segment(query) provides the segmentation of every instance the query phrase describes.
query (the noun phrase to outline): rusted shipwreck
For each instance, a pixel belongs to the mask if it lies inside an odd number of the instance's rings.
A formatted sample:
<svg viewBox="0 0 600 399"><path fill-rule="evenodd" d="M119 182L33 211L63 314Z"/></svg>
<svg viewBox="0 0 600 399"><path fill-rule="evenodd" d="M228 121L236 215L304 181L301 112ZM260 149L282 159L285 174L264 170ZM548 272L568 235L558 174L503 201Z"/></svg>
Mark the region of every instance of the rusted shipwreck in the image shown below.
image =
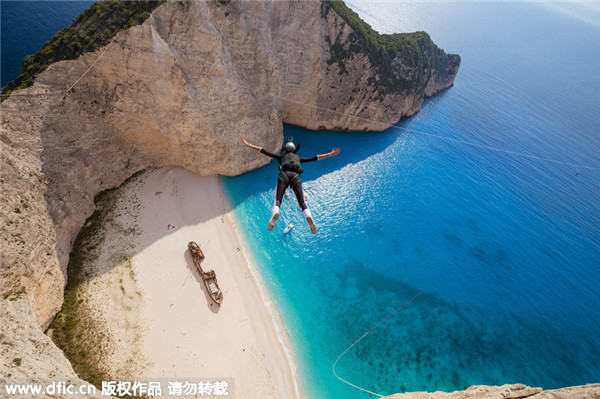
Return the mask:
<svg viewBox="0 0 600 399"><path fill-rule="evenodd" d="M213 301L220 306L222 303L223 298L223 294L219 286L214 270L208 270L206 273L201 266L201 262L205 257L198 244L192 241L188 243L188 248L191 254L192 259L195 266L199 273L202 278L208 292Z"/></svg>

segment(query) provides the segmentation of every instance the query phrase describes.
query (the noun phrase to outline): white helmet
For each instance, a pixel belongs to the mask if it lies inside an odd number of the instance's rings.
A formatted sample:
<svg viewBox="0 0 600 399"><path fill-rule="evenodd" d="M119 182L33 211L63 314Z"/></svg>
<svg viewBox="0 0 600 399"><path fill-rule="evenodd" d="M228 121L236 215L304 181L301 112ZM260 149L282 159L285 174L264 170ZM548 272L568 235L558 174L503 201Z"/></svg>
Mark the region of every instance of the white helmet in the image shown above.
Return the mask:
<svg viewBox="0 0 600 399"><path fill-rule="evenodd" d="M294 143L292 141L288 141L283 147L283 151L286 152L291 152L295 151L296 147Z"/></svg>

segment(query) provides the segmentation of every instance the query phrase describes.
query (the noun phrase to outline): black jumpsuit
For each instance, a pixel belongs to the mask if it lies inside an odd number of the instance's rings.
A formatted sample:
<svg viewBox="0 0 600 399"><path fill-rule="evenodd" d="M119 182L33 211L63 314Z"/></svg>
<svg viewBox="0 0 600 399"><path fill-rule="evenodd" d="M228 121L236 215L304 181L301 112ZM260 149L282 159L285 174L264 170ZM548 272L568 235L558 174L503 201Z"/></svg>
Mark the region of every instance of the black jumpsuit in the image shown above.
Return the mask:
<svg viewBox="0 0 600 399"><path fill-rule="evenodd" d="M290 181L292 184L292 188L297 199L298 203L302 210L304 210L308 208L305 202L302 186L300 179L300 173L292 170L286 170L287 165L282 165L282 155L272 153L261 148L260 152L268 156L277 160L280 166L280 171L287 176L287 183L279 176L276 187L276 200L275 205L279 207L286 189L288 188ZM308 158L300 157L300 162L303 163L310 162L318 160L318 156Z"/></svg>

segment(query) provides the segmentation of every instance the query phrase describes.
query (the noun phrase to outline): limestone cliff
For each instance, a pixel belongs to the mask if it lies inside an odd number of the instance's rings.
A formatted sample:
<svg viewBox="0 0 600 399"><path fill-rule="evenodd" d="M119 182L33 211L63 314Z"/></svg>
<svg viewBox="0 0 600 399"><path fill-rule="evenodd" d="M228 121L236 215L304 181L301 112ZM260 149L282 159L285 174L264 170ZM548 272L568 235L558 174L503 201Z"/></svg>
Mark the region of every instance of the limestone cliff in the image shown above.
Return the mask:
<svg viewBox="0 0 600 399"><path fill-rule="evenodd" d="M315 129L380 130L419 109L425 95L432 95L452 85L459 66L459 57L445 54L421 35L411 45L419 60L407 63L400 51L380 62L360 42L368 39L355 31L359 28L336 8L314 1L169 1L155 9L143 24L118 33L108 45L73 60L54 63L37 77L33 86L12 93L1 105L0 222L2 226L0 292L3 328L18 329L21 324L31 332L32 321L44 330L61 307L67 263L74 238L94 208L94 198L100 191L120 185L130 175L149 166L178 165L202 175L213 174L236 175L260 166L269 159L257 157L240 144L239 135L243 134L252 142L275 151L282 143L282 121ZM22 358L32 355L19 334L2 333L2 377L10 363L8 347L24 348ZM58 355L55 347L35 355L60 368L63 375L73 375L72 369L50 359ZM41 361L29 365L30 373L50 376ZM395 82L409 82L392 90L387 90L390 72ZM24 313L20 319L12 310L26 298L29 306L19 305ZM42 342L45 338L40 330L30 338Z"/></svg>

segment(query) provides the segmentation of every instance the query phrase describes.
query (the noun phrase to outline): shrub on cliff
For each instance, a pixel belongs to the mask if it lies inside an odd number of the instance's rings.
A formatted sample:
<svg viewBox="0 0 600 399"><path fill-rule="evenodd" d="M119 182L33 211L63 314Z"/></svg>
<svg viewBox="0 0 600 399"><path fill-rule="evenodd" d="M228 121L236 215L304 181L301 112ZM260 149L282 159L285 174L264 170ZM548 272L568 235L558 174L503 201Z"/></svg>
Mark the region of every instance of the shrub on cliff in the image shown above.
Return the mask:
<svg viewBox="0 0 600 399"><path fill-rule="evenodd" d="M35 77L53 63L62 60L75 59L84 53L94 51L107 44L120 31L142 23L147 19L152 11L165 0L105 0L93 4L75 19L71 25L55 34L38 52L23 59L20 75L13 81L8 83L2 90L2 95L10 94L13 90L18 90L32 85Z"/></svg>
<svg viewBox="0 0 600 399"><path fill-rule="evenodd" d="M359 53L366 54L370 62L376 69L381 80L378 85L384 93L400 93L413 88L415 84L422 85L425 79L424 72L430 73L434 69L441 71L452 70L456 68L461 58L457 55L448 55L433 43L429 35L425 32L386 34L380 34L374 30L354 12L344 4L343 0L322 0L322 12L325 17L331 8L354 30L347 43L342 43L340 38L330 39L330 49L331 57L328 64L337 63L340 69L340 73L346 73L345 61L351 58L352 54ZM396 70L393 62L398 61L412 70L412 76L401 76ZM374 80L370 84L376 84Z"/></svg>

